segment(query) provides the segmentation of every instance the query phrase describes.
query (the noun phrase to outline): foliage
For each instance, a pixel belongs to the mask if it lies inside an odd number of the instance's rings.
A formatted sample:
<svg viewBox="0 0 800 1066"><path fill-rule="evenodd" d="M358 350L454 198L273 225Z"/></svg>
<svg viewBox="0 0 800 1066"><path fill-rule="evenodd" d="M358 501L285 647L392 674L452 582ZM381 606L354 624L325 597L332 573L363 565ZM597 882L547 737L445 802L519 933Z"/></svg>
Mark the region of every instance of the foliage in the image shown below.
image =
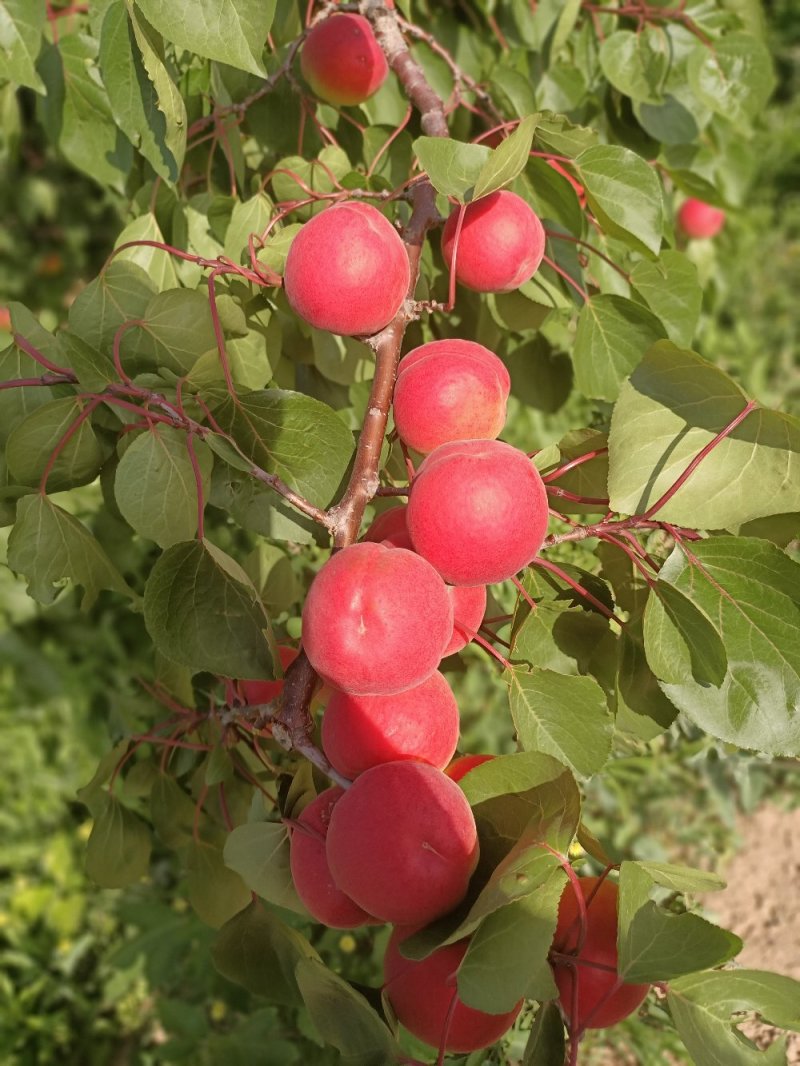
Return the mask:
<svg viewBox="0 0 800 1066"><path fill-rule="evenodd" d="M463 908L415 936L413 951L475 934L458 976L459 993L470 1006L507 1011L522 994L531 1000L504 1044L465 1061L551 1062L564 1028L553 1010L548 964L557 903L569 858L592 869L623 861L619 965L633 979L670 986L646 1008L645 1028L678 1034L695 1062L758 1062L758 1053L733 1034L731 1017L748 1008L784 1028L798 1028L796 987L787 978L720 968L737 950L737 939L692 913L691 896L710 883L655 841L634 848L631 795L636 773L660 760L685 790L694 766L742 748L737 768L800 755L797 551L800 426L785 371L793 330L785 291L755 296L741 263L752 258L753 225L743 220L761 148L776 141L777 120L761 117L776 82L756 3L398 3L399 14L362 4L383 45L401 29L416 61L418 80L393 74L371 100L344 111L316 101L299 81L306 4L235 0L223 25L217 3L95 0L84 8L7 2L0 60L4 197L23 205L1 248L10 344L0 353L0 519L8 529L7 612L16 630L0 633L20 709L33 716L38 749L5 706L15 753L4 805L17 875L6 897L5 962L20 978L3 988L11 1021L0 1048L21 1061L50 1061L70 1053L90 1026L98 1064L123 1031L139 1062L249 1060L268 1046L270 1063L430 1061L430 1051L387 1025L377 988L386 931L341 935L310 922L290 883L286 823L323 786L328 764L308 733L319 723L312 676L304 698L244 707L236 679L280 677L275 644L300 638L300 605L333 540L337 548L356 540L366 514L382 509L376 474L389 494L407 481L402 449L391 434L384 439L390 395L381 383L404 345L465 335L498 352L512 375L506 441L534 454L555 511L548 540L519 585L493 588L482 645L504 670L474 646L443 664L463 711L463 744L502 755L462 783L481 830L482 860ZM452 207L511 186L545 221L548 239L543 267L516 292L485 295L454 289L433 234L423 243L416 306L395 337L345 338L314 330L293 314L279 283L288 248L300 225L332 201L372 201L414 237ZM686 246L673 230L676 206L688 195L726 208L731 222L717 245ZM23 778L43 790L46 754L80 791L80 805L29 820L19 806ZM758 338L730 308L738 293L771 318L766 357L749 359ZM74 835L89 809L86 872L101 888L97 909L81 893ZM37 646L71 678L69 692L31 656ZM56 1011L46 1060L34 1032L44 1014ZM766 163L776 174L792 167L787 138ZM92 775L102 722L113 745ZM784 189L790 237L796 240L797 203ZM765 200L750 215L769 227L776 207ZM585 209L557 162L584 188ZM58 218L58 263L46 243ZM54 833L43 855L30 839ZM582 1033L569 1032L571 1063ZM104 944L124 938L109 961Z"/></svg>

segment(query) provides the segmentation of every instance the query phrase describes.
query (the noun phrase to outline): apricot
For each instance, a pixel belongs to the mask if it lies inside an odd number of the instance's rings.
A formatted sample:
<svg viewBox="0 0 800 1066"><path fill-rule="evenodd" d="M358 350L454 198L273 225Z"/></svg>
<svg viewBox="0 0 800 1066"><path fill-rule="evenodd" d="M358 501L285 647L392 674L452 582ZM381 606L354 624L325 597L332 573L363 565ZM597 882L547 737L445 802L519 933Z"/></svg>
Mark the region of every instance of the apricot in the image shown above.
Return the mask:
<svg viewBox="0 0 800 1066"><path fill-rule="evenodd" d="M482 345L466 340L450 339L430 342L411 351L400 362L393 402L395 424L398 434L407 445L419 452L428 453L441 444L455 440L497 438L506 420L506 407L511 383L507 368L496 355Z"/></svg>
<svg viewBox="0 0 800 1066"><path fill-rule="evenodd" d="M332 928L351 928L373 921L372 917L355 904L334 882L327 862L325 841L333 807L345 793L340 787L332 787L321 793L304 808L291 831L290 844L290 868L296 891L308 911L318 921Z"/></svg>
<svg viewBox="0 0 800 1066"><path fill-rule="evenodd" d="M413 481L408 504L408 527L415 550L432 564L445 580L451 584L472 586L492 583L510 578L530 563L543 543L548 523L548 504L546 491L540 475L525 453L501 441L455 441L441 446L423 461Z"/></svg>
<svg viewBox="0 0 800 1066"><path fill-rule="evenodd" d="M494 1044L510 1028L522 1006L522 1000L509 1012L497 1015L476 1010L459 1001L450 1014L453 1001L457 996L456 973L467 951L469 938L441 948L419 962L403 958L399 949L402 942L417 930L401 927L394 930L387 945L384 961L384 986L387 997L397 1018L414 1036L435 1048L443 1046L447 1051L466 1053Z"/></svg>
<svg viewBox="0 0 800 1066"><path fill-rule="evenodd" d="M406 548L413 550L410 536L408 532L406 516L406 505L392 507L380 513L373 521L362 538L367 541L382 542L388 545Z"/></svg>
<svg viewBox="0 0 800 1066"><path fill-rule="evenodd" d="M581 207L586 207L586 195L584 186L557 161L553 159L547 159L547 164L554 170L566 179L573 188L578 198Z"/></svg>
<svg viewBox="0 0 800 1066"><path fill-rule="evenodd" d="M401 924L425 924L451 911L463 898L478 860L478 840L474 817L462 790L441 771L423 762L397 761L377 765L359 775L333 809L327 840L327 859L336 884L365 910L381 920Z"/></svg>
<svg viewBox="0 0 800 1066"><path fill-rule="evenodd" d="M459 781L475 767L495 758L495 756L490 754L473 754L460 757L456 759L445 769L445 773L454 781Z"/></svg>
<svg viewBox="0 0 800 1066"><path fill-rule="evenodd" d="M373 206L355 201L345 201L329 207L306 223L292 241L285 264L284 287L289 304L298 315L315 328L342 335L371 335L382 329L394 318L404 301L410 281L409 261L401 238L390 222Z"/></svg>
<svg viewBox="0 0 800 1066"><path fill-rule="evenodd" d="M240 693L248 705L266 703L277 697L283 690L284 680L280 678L272 681L243 679L239 683ZM299 649L287 646L278 646L278 652L282 668L284 672L299 654Z"/></svg>
<svg viewBox="0 0 800 1066"><path fill-rule="evenodd" d="M303 611L303 646L313 667L325 682L348 693L382 695L400 692L422 683L435 671L453 632L453 606L444 582L428 562L410 550L362 541L338 552L320 569L310 588Z"/></svg>
<svg viewBox="0 0 800 1066"><path fill-rule="evenodd" d="M444 768L452 757L458 742L459 730L459 712L455 698L444 676L437 671L420 685L394 695L358 696L336 691L327 705L322 724L322 742L325 753L335 769L351 780L371 767L383 763L406 759L418 759L440 769Z"/></svg>
<svg viewBox="0 0 800 1066"><path fill-rule="evenodd" d="M696 239L713 237L722 229L726 217L724 211L704 202L694 198L688 198L679 208L677 219L678 226L688 238Z"/></svg>
<svg viewBox="0 0 800 1066"><path fill-rule="evenodd" d="M541 263L545 248L545 233L539 218L525 200L509 190L499 190L467 205L461 227L455 265L456 279L468 288L480 292L506 292L514 290L531 278ZM460 207L456 207L450 214L443 230L442 249L448 268L453 269L453 251Z"/></svg>
<svg viewBox="0 0 800 1066"><path fill-rule="evenodd" d="M617 966L618 962L617 943L618 920L617 911L618 888L613 882L593 877L580 878L580 888L587 905L587 918L585 936L574 968L561 961L553 961L552 966L562 1008L566 1016L581 1030L585 1028L600 1029L616 1024L638 1008L648 993L649 985L624 983L618 986ZM559 905L558 922L553 944L554 951L564 954L574 954L580 942L580 914L573 885L571 881L566 886ZM577 979L577 1019L572 1018L575 981ZM593 963L612 969L599 969L584 963Z"/></svg>
<svg viewBox="0 0 800 1066"><path fill-rule="evenodd" d="M448 585L447 590L453 602L454 618L453 632L444 652L444 656L451 655L463 648L474 639L486 612L487 595L485 586L456 586Z"/></svg>
<svg viewBox="0 0 800 1066"><path fill-rule="evenodd" d="M388 73L387 61L375 37L368 20L359 14L338 13L315 25L307 36L300 55L300 64L303 77L318 97L335 105L357 105L371 97L382 85Z"/></svg>

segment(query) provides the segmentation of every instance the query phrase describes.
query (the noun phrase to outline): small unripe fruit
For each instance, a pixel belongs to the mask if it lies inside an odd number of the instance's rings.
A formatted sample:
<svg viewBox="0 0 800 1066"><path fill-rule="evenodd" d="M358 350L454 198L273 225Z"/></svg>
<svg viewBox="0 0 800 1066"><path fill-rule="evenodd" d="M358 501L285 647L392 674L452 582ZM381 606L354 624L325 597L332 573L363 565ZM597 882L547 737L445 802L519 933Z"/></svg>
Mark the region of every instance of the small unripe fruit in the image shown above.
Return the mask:
<svg viewBox="0 0 800 1066"><path fill-rule="evenodd" d="M444 676L437 671L421 684L403 692L388 696L357 696L335 691L327 705L322 724L322 742L325 753L335 769L350 780L375 765L406 759L418 759L440 769L444 768L452 757L458 742L459 730L459 712L455 698Z"/></svg>
<svg viewBox="0 0 800 1066"><path fill-rule="evenodd" d="M679 227L687 237L697 239L713 237L722 229L725 219L725 212L697 199L689 198L681 206L678 212L677 221Z"/></svg>
<svg viewBox="0 0 800 1066"><path fill-rule="evenodd" d="M475 767L489 761L493 760L496 756L489 754L472 754L459 757L456 759L445 769L445 773L454 781L459 781Z"/></svg>
<svg viewBox="0 0 800 1066"><path fill-rule="evenodd" d="M509 373L500 359L484 346L467 340L451 339L427 343L408 353L400 362L393 403L395 424L399 435L406 444L417 451L427 453L445 442L467 439L495 439L501 431L506 419L506 406L511 384Z"/></svg>
<svg viewBox="0 0 800 1066"><path fill-rule="evenodd" d="M300 64L303 76L317 96L335 105L356 105L366 100L380 88L388 73L388 64L367 19L360 15L351 13L338 13L315 25L308 35L301 51Z"/></svg>
<svg viewBox="0 0 800 1066"><path fill-rule="evenodd" d="M444 583L429 563L411 551L363 541L337 552L320 570L310 588L303 611L303 645L309 660L319 675L334 688L357 694L390 694L421 684L436 670L453 630L453 606Z"/></svg>
<svg viewBox="0 0 800 1066"><path fill-rule="evenodd" d="M239 682L239 686L242 697L248 705L266 703L277 697L283 691L284 679L280 678L273 681L244 679ZM292 662L297 658L300 650L287 646L278 646L278 653L284 673Z"/></svg>
<svg viewBox="0 0 800 1066"><path fill-rule="evenodd" d="M563 1012L570 1018L573 1012L575 980L577 980L577 1028L606 1028L624 1019L637 1009L648 993L649 985L624 983L617 988L617 937L618 923L617 906L618 890L615 884L606 879L599 883L599 877L580 878L580 889L587 904L587 915L585 937L576 958L612 969L600 969L577 962L574 968L558 960L552 964ZM554 951L572 955L580 942L580 914L572 881L567 883L559 905L558 922L553 944Z"/></svg>
<svg viewBox="0 0 800 1066"><path fill-rule="evenodd" d="M477 830L472 812L461 789L439 770L418 761L383 763L364 772L353 783L333 810L327 840L327 858L336 884L370 914L385 921L401 924L425 924L449 912L463 899L478 859Z"/></svg>
<svg viewBox="0 0 800 1066"><path fill-rule="evenodd" d="M304 225L293 240L287 256L284 275L284 287L289 304L300 317L316 328L343 335L371 335L382 329L394 318L404 301L410 282L409 262L402 240L390 222L373 205L347 200L327 208Z"/></svg>
<svg viewBox="0 0 800 1066"><path fill-rule="evenodd" d="M548 504L546 491L540 475L524 452L500 441L461 441L443 445L430 454L421 465L413 482L408 505L408 527L416 551L430 562L446 581L455 585L476 585L493 583L510 578L530 563L543 543L548 523Z"/></svg>
<svg viewBox="0 0 800 1066"><path fill-rule="evenodd" d="M417 961L404 958L400 952L400 944L416 930L401 927L394 930L387 946L384 962L384 986L387 997L397 1018L415 1037L436 1048L443 1046L450 1052L466 1053L494 1044L510 1028L521 1008L522 1000L510 1011L501 1015L489 1014L472 1008L459 1001L450 1014L453 1000L457 995L457 972L469 945L468 939L440 948L424 959Z"/></svg>
<svg viewBox="0 0 800 1066"><path fill-rule="evenodd" d="M351 928L374 920L335 885L327 861L325 841L333 807L345 793L340 787L333 787L324 791L305 807L292 830L290 844L290 867L295 888L301 900L309 912L318 921L332 928Z"/></svg>
<svg viewBox="0 0 800 1066"><path fill-rule="evenodd" d="M480 292L502 293L514 290L531 278L541 263L545 248L545 233L539 218L525 200L509 190L499 190L467 205L460 230L455 268L457 280L468 288ZM446 263L451 270L460 207L456 207L450 215L443 230L442 249Z"/></svg>

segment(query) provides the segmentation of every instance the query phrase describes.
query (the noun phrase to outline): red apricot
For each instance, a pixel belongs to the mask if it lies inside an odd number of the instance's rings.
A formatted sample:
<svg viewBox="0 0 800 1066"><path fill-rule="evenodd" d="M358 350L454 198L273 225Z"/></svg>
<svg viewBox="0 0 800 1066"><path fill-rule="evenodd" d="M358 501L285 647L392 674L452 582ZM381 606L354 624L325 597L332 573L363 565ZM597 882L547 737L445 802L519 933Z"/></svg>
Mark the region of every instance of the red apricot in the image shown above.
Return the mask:
<svg viewBox="0 0 800 1066"><path fill-rule="evenodd" d="M421 684L403 692L388 696L356 696L341 692L333 693L325 711L322 726L322 742L325 753L335 769L345 777L352 779L376 764L406 759L418 759L440 769L447 765L456 748L459 732L459 712L455 698L444 676L437 671Z"/></svg>
<svg viewBox="0 0 800 1066"><path fill-rule="evenodd" d="M300 814L291 832L290 845L290 868L296 891L308 911L318 921L333 928L350 928L373 921L372 917L359 907L335 885L327 862L325 842L333 807L345 793L340 787L332 787L319 794Z"/></svg>
<svg viewBox="0 0 800 1066"><path fill-rule="evenodd" d="M334 688L359 695L396 693L420 684L435 671L453 631L453 607L445 585L431 565L413 551L363 541L337 552L319 571L310 588L303 611L303 645L309 660L319 675Z"/></svg>
<svg viewBox="0 0 800 1066"><path fill-rule="evenodd" d="M373 521L363 536L363 540L383 543L389 545L413 550L413 548L407 526L405 505L392 507L380 513Z"/></svg>
<svg viewBox="0 0 800 1066"><path fill-rule="evenodd" d="M554 975L563 1011L577 1028L604 1028L617 1023L635 1011L647 995L650 985L620 983L616 972L618 963L617 942L618 919L617 912L618 887L613 882L593 877L580 878L580 889L587 905L586 933L581 945L580 934L580 913L572 881L566 886L559 905L558 922L553 944L554 951L564 954L574 954L580 944L573 967L562 961L552 962ZM572 1018L577 978L577 1019Z"/></svg>
<svg viewBox="0 0 800 1066"><path fill-rule="evenodd" d="M460 232L455 265L456 279L468 288L480 292L506 292L514 290L531 278L541 263L545 248L545 233L539 218L525 200L509 190L499 190L467 205ZM451 269L460 207L456 206L450 215L443 230L442 249L447 266Z"/></svg>
<svg viewBox="0 0 800 1066"><path fill-rule="evenodd" d="M300 65L303 76L317 96L335 105L353 105L362 103L378 90L388 74L387 62L367 19L358 14L338 13L315 25L307 36L300 55Z"/></svg>
<svg viewBox="0 0 800 1066"><path fill-rule="evenodd" d="M543 543L548 523L547 494L540 475L525 453L501 441L472 440L454 442L440 446L423 461L413 481L408 504L408 527L416 551L430 562L447 582L456 585L488 584L510 578L530 563Z"/></svg>
<svg viewBox="0 0 800 1066"><path fill-rule="evenodd" d="M344 201L327 208L304 225L292 242L285 264L284 285L287 299L293 310L315 328L342 335L371 335L385 327L396 315L406 296L410 278L409 262L402 240L390 222L374 206L354 201Z"/></svg>
<svg viewBox="0 0 800 1066"><path fill-rule="evenodd" d="M722 229L725 219L725 212L695 198L688 198L681 206L678 212L677 221L679 227L688 238L707 238L715 236Z"/></svg>
<svg viewBox="0 0 800 1066"><path fill-rule="evenodd" d="M459 757L452 762L444 771L452 780L459 781L475 767L495 758L495 756L490 754L472 754Z"/></svg>
<svg viewBox="0 0 800 1066"><path fill-rule="evenodd" d="M284 682L282 678L271 681L244 679L239 682L240 693L247 704L255 704L266 703L277 697L282 691ZM299 654L299 650L295 648L286 646L278 646L278 652L282 667L284 672Z"/></svg>
<svg viewBox="0 0 800 1066"><path fill-rule="evenodd" d="M487 595L485 586L450 586L446 587L453 602L454 624L452 636L444 651L443 656L451 655L463 648L474 639L486 612Z"/></svg>
<svg viewBox="0 0 800 1066"><path fill-rule="evenodd" d="M387 997L397 1018L414 1036L436 1048L444 1046L447 1051L466 1053L494 1044L510 1028L522 1006L522 1000L510 1011L501 1015L490 1014L471 1008L459 1000L453 1009L453 1000L457 998L456 973L470 944L468 939L440 948L424 959L417 961L406 959L400 954L399 945L416 930L412 928L401 927L394 930L388 943L384 959L384 986Z"/></svg>
<svg viewBox="0 0 800 1066"><path fill-rule="evenodd" d="M407 445L419 452L428 453L441 444L454 440L496 438L501 431L506 419L506 406L510 388L510 376L503 362L485 346L467 340L449 339L427 343L409 352L400 362L393 402L395 424L399 435Z"/></svg>
<svg viewBox="0 0 800 1066"><path fill-rule="evenodd" d="M547 164L554 170L565 178L573 188L579 200L581 208L586 206L586 193L583 185L557 161L553 159L547 159Z"/></svg>
<svg viewBox="0 0 800 1066"><path fill-rule="evenodd" d="M384 921L405 924L425 924L453 909L463 899L478 859L477 830L472 812L462 790L438 769L418 761L398 761L376 765L360 775L333 809L327 841L327 858L336 884L365 910Z"/></svg>

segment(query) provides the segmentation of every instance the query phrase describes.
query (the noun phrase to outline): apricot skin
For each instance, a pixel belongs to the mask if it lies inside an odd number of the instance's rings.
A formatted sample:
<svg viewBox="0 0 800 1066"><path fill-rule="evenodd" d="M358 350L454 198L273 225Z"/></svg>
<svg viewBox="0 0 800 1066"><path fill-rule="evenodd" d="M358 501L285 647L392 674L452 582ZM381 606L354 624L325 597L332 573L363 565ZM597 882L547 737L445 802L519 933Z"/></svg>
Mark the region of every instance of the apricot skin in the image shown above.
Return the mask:
<svg viewBox="0 0 800 1066"><path fill-rule="evenodd" d="M240 692L247 704L255 704L266 703L277 697L282 692L284 683L282 678L271 681L243 679L239 683ZM278 646L278 653L284 673L299 653L298 649L286 646Z"/></svg>
<svg viewBox="0 0 800 1066"><path fill-rule="evenodd" d="M573 973L577 974L578 1004L578 1027L596 1029L609 1027L627 1017L639 1007L649 991L649 984L624 984L611 994L617 980L615 973L579 964L574 969L561 962L554 962L553 969L562 1008L568 1017L572 1014L574 981ZM599 881L596 877L580 878L581 891L587 902L587 918L586 935L577 958L616 969L618 961L617 950L617 904L618 890L616 884L606 879L595 889ZM554 950L563 953L573 953L579 942L579 910L572 883L568 882L559 906L558 922L553 944Z"/></svg>
<svg viewBox="0 0 800 1066"><path fill-rule="evenodd" d="M500 190L469 204L466 209L459 237L455 268L457 281L473 291L499 293L512 291L531 278L541 263L545 247L545 233L539 218L523 198L507 190ZM442 248L445 261L451 268L460 207L456 207L451 213L443 229Z"/></svg>
<svg viewBox="0 0 800 1066"><path fill-rule="evenodd" d="M335 105L357 105L369 98L380 88L388 73L387 62L366 18L358 14L340 13L320 22L310 32L301 50L300 63L303 76L317 96Z"/></svg>
<svg viewBox="0 0 800 1066"><path fill-rule="evenodd" d="M330 686L349 693L381 695L400 692L422 683L435 671L453 631L453 607L445 585L431 565L412 551L363 541L339 551L320 569L310 588L303 611L303 645L311 665Z"/></svg>
<svg viewBox="0 0 800 1066"><path fill-rule="evenodd" d="M285 264L284 286L288 302L297 315L316 328L343 335L371 335L382 329L395 317L406 296L410 278L409 262L402 240L390 222L374 206L354 201L344 201L327 208L304 225L292 242Z"/></svg>
<svg viewBox="0 0 800 1066"><path fill-rule="evenodd" d="M318 921L332 928L352 928L373 921L372 917L365 912L335 885L327 863L325 840L332 810L345 791L334 786L322 792L302 811L292 832L290 843L290 867L295 888L307 910Z"/></svg>
<svg viewBox="0 0 800 1066"><path fill-rule="evenodd" d="M333 810L327 841L327 858L336 884L362 908L381 920L401 924L425 924L453 909L463 899L478 859L477 830L472 812L461 789L437 768L413 760L379 764L359 775Z"/></svg>
<svg viewBox="0 0 800 1066"><path fill-rule="evenodd" d="M417 759L441 769L447 765L456 748L459 734L459 712L455 698L444 676L438 671L420 685L390 696L355 696L340 692L333 694L326 708L322 725L322 742L325 753L336 770L346 778L353 779L372 766L403 759Z"/></svg>
<svg viewBox="0 0 800 1066"><path fill-rule="evenodd" d="M693 239L709 238L719 233L725 222L725 212L695 198L688 198L681 206L678 212L677 219L678 226L687 237Z"/></svg>
<svg viewBox="0 0 800 1066"><path fill-rule="evenodd" d="M362 538L367 541L381 542L396 547L403 547L413 551L410 535L408 534L405 505L392 507L380 513L373 521Z"/></svg>
<svg viewBox="0 0 800 1066"><path fill-rule="evenodd" d="M441 444L454 440L496 438L501 431L506 419L506 406L510 388L510 376L502 361L485 346L467 340L451 339L427 343L409 352L400 362L393 402L395 425L402 440L410 447L422 453L428 453Z"/></svg>
<svg viewBox="0 0 800 1066"><path fill-rule="evenodd" d="M471 754L457 758L445 769L445 773L453 780L457 782L461 780L464 776L477 766L492 760L496 756L489 754Z"/></svg>
<svg viewBox="0 0 800 1066"><path fill-rule="evenodd" d="M441 446L429 455L420 466L412 485L408 507L408 528L416 551L430 562L448 583L455 585L484 585L510 578L530 563L542 545L547 530L548 510L547 494L542 479L525 453L500 441L459 441Z"/></svg>
<svg viewBox="0 0 800 1066"><path fill-rule="evenodd" d="M453 998L457 993L456 972L466 953L469 941L465 940L440 948L423 960L417 961L406 959L400 954L399 945L416 930L400 927L394 930L388 943L384 960L384 985L387 997L398 1019L414 1036L435 1048L440 1048ZM454 1009L447 1032L445 1047L448 1051L466 1053L494 1044L512 1025L523 1004L521 1000L511 1011L500 1015L489 1014L469 1007L461 1002Z"/></svg>

